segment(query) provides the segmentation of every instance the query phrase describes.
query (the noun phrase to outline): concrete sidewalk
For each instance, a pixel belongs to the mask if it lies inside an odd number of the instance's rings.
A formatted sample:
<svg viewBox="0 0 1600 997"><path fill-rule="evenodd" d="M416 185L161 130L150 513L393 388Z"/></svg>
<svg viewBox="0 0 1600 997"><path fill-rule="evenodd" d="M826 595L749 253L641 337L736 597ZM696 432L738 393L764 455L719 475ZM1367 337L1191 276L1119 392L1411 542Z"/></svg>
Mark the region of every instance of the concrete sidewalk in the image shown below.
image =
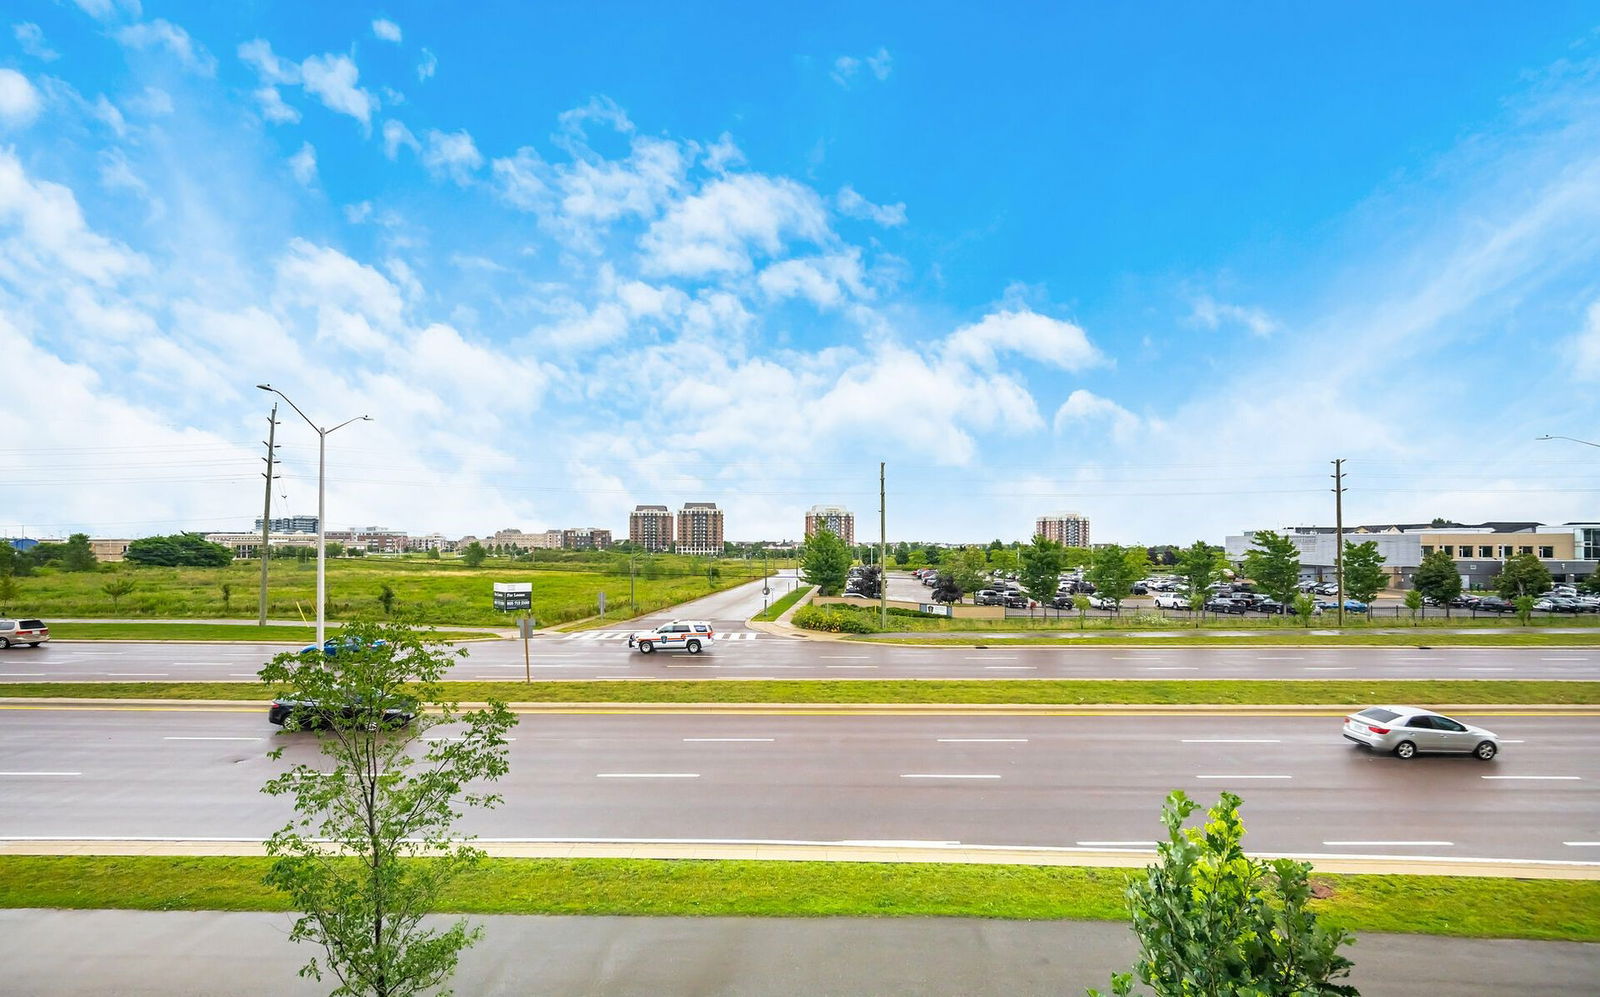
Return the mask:
<svg viewBox="0 0 1600 997"><path fill-rule="evenodd" d="M1089 985L1105 989L1111 972L1128 968L1136 954L1136 939L1126 923L941 919L562 917L497 915L470 918L486 930L482 942L465 952L450 986L460 994L543 994L551 997L701 995L705 997L854 997L1022 997L1079 994ZM212 997L270 997L327 993L332 985L297 978L297 969L321 949L286 942L293 915L273 913L0 910L0 955L6 994L73 997L114 993L131 997L202 994ZM1433 994L1455 997L1504 997L1509 994L1593 994L1600 975L1600 944L1366 934L1342 951L1356 964L1349 981L1366 996Z"/></svg>

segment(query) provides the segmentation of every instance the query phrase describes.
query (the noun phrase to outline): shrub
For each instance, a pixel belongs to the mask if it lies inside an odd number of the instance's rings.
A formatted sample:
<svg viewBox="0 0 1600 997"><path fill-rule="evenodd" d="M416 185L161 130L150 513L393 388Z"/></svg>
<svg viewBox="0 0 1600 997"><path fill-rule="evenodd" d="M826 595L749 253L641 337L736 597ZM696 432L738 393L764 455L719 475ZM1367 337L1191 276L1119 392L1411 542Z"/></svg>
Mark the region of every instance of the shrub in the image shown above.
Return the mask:
<svg viewBox="0 0 1600 997"><path fill-rule="evenodd" d="M866 634L875 632L876 628L860 612L842 607L808 605L796 612L792 618L794 625L806 629L829 632Z"/></svg>

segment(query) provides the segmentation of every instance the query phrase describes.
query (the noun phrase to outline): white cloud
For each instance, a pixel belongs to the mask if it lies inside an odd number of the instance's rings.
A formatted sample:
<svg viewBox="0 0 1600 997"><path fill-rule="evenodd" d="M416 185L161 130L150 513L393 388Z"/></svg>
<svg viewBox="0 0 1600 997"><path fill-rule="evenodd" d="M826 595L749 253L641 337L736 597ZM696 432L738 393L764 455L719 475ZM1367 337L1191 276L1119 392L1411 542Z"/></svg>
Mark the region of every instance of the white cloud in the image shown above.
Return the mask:
<svg viewBox="0 0 1600 997"><path fill-rule="evenodd" d="M272 85L255 90L255 95L261 107L261 112L264 119L275 124L292 123L298 122L302 116L298 110L284 102L278 89Z"/></svg>
<svg viewBox="0 0 1600 997"><path fill-rule="evenodd" d="M403 329L404 302L397 286L377 270L333 249L295 238L277 265L277 301L285 307L309 309L314 315L317 339L361 353L378 354L396 347L395 338Z"/></svg>
<svg viewBox="0 0 1600 997"><path fill-rule="evenodd" d="M30 22L19 22L13 26L13 34L24 52L43 61L52 61L59 58L59 53L50 48L45 41L42 30L37 24Z"/></svg>
<svg viewBox="0 0 1600 997"><path fill-rule="evenodd" d="M400 26L394 22L383 18L372 20L371 26L374 36L381 40L397 43L402 42L402 34Z"/></svg>
<svg viewBox="0 0 1600 997"><path fill-rule="evenodd" d="M297 152L289 158L288 162L291 172L298 182L307 187L315 186L317 175L317 162L315 149L309 142L305 142Z"/></svg>
<svg viewBox="0 0 1600 997"><path fill-rule="evenodd" d="M746 158L728 133L724 131L717 141L708 147L702 162L706 169L714 173L723 174L733 167L745 164Z"/></svg>
<svg viewBox="0 0 1600 997"><path fill-rule="evenodd" d="M497 191L502 198L515 207L525 211L540 212L547 210L552 201L551 191L544 177L550 174L550 168L532 147L521 147L512 157L496 159L491 165Z"/></svg>
<svg viewBox="0 0 1600 997"><path fill-rule="evenodd" d="M164 49L186 68L206 77L214 75L217 62L204 48L194 41L183 28L163 19L157 19L152 21L133 24L120 29L114 35L125 46L141 50Z"/></svg>
<svg viewBox="0 0 1600 997"><path fill-rule="evenodd" d="M341 54L312 55L302 62L300 68L306 90L319 97L330 110L356 118L365 126L370 126L371 115L377 106L377 99L369 92L357 86L359 71L352 58Z"/></svg>
<svg viewBox="0 0 1600 997"><path fill-rule="evenodd" d="M869 291L864 285L858 249L847 252L817 257L782 260L767 267L758 275L757 284L769 298L776 300L797 296L805 298L821 309L837 308L853 297L860 298L869 296Z"/></svg>
<svg viewBox="0 0 1600 997"><path fill-rule="evenodd" d="M878 81L886 81L892 70L892 57L886 48L881 47L874 55L867 57L866 64Z"/></svg>
<svg viewBox="0 0 1600 997"><path fill-rule="evenodd" d="M279 58L273 51L269 42L258 38L239 44L237 51L240 59L254 68L264 83L273 84L299 84L301 80L299 64Z"/></svg>
<svg viewBox="0 0 1600 997"><path fill-rule="evenodd" d="M394 119L390 119L385 121L382 127L382 135L384 152L386 157L391 160L395 160L401 147L406 147L411 149L413 153L420 152L421 146L417 139L403 123Z"/></svg>
<svg viewBox="0 0 1600 997"><path fill-rule="evenodd" d="M984 316L979 322L957 329L946 341L946 356L982 367L993 367L999 353L1014 353L1069 372L1081 370L1104 363L1106 358L1092 345L1083 329L1074 324L1025 310L1017 311L1007 309Z"/></svg>
<svg viewBox="0 0 1600 997"><path fill-rule="evenodd" d="M880 47L876 52L863 58L846 55L841 55L835 59L830 75L833 80L841 86L849 87L864 66L875 79L881 82L887 80L892 71L892 57L886 48Z"/></svg>
<svg viewBox="0 0 1600 997"><path fill-rule="evenodd" d="M673 203L639 240L645 255L641 263L645 272L693 277L750 271L754 252L775 256L793 239L820 243L830 236L823 204L814 190L788 179L741 174L713 180L696 194Z"/></svg>
<svg viewBox="0 0 1600 997"><path fill-rule="evenodd" d="M165 90L155 87L146 87L143 92L125 100L125 106L132 112L148 117L159 117L173 114L174 105L171 95Z"/></svg>
<svg viewBox="0 0 1600 997"><path fill-rule="evenodd" d="M437 57L429 49L423 49L421 56L415 70L418 82L424 82L433 77L436 73L438 62Z"/></svg>
<svg viewBox="0 0 1600 997"><path fill-rule="evenodd" d="M74 0L77 6L92 17L102 21L110 20L120 14L136 19L142 15L142 8L139 0Z"/></svg>
<svg viewBox="0 0 1600 997"><path fill-rule="evenodd" d="M1596 301L1587 309L1585 326L1572 342L1576 373L1581 379L1592 380L1600 380L1600 301Z"/></svg>
<svg viewBox="0 0 1600 997"><path fill-rule="evenodd" d="M842 213L850 217L872 221L886 227L896 227L906 222L906 212L904 202L891 205L877 205L867 200L847 184L835 195L835 204Z"/></svg>
<svg viewBox="0 0 1600 997"><path fill-rule="evenodd" d="M0 68L0 123L12 127L22 127L32 122L37 115L40 105L38 93L26 76L14 70Z"/></svg>
<svg viewBox="0 0 1600 997"><path fill-rule="evenodd" d="M471 182L473 173L483 165L483 158L466 129L451 134L432 129L426 134L427 142L421 157L423 164L436 177L447 176L460 186L466 186Z"/></svg>
<svg viewBox="0 0 1600 997"><path fill-rule="evenodd" d="M1215 330L1226 324L1243 327L1255 336L1263 338L1270 336L1280 328L1279 323L1262 309L1220 302L1208 295L1200 295L1193 303L1191 321L1211 330Z"/></svg>
<svg viewBox="0 0 1600 997"><path fill-rule="evenodd" d="M1083 389L1073 391L1055 413L1053 421L1054 430L1059 433L1074 424L1087 424L1091 425L1109 423L1112 437L1115 442L1122 443L1129 441L1139 426L1139 418L1127 409L1113 401Z"/></svg>
<svg viewBox="0 0 1600 997"><path fill-rule="evenodd" d="M369 199L360 202L345 205L343 211L347 221L352 224L361 224L365 222L373 215L373 204Z"/></svg>
<svg viewBox="0 0 1600 997"><path fill-rule="evenodd" d="M0 148L0 232L15 228L15 233L0 241L0 279L19 285L62 271L104 286L124 277L148 269L144 257L88 229L72 190L48 181L30 181L14 151Z"/></svg>

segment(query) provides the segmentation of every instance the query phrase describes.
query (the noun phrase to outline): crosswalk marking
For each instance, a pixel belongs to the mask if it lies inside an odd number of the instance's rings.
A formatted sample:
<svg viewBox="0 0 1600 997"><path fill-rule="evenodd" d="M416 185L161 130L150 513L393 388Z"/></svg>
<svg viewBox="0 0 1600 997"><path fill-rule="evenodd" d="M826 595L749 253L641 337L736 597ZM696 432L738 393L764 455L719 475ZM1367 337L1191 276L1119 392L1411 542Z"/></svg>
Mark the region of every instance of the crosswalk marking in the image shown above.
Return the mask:
<svg viewBox="0 0 1600 997"><path fill-rule="evenodd" d="M624 641L633 631L587 631L563 635L560 639L564 641ZM714 641L748 641L757 639L761 633L754 631L743 631L739 632L718 632L712 636Z"/></svg>

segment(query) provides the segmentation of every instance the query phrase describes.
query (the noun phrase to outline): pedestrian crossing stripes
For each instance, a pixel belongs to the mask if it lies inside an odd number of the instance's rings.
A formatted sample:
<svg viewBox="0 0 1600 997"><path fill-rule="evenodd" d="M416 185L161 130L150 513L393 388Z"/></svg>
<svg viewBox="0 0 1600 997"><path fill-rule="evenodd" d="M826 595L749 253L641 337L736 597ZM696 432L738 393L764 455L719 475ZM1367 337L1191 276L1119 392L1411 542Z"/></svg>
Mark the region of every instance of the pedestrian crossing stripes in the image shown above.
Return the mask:
<svg viewBox="0 0 1600 997"><path fill-rule="evenodd" d="M624 641L632 633L637 631L626 630L622 631L588 631L564 635L560 639L564 641ZM712 639L719 642L732 641L747 641L756 639L761 635L754 631L726 632L717 632Z"/></svg>

